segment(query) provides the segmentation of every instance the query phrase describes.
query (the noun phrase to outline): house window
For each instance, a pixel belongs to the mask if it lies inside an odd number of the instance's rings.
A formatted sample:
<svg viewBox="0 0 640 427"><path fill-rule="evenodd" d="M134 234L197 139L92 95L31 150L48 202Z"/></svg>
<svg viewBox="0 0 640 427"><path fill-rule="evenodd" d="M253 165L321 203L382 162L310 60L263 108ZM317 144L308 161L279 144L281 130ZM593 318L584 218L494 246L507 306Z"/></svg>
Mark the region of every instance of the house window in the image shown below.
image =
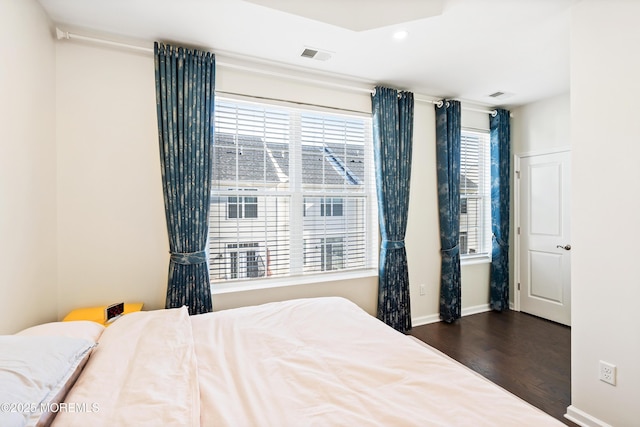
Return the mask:
<svg viewBox="0 0 640 427"><path fill-rule="evenodd" d="M320 207L320 216L343 216L343 200L340 198L323 198Z"/></svg>
<svg viewBox="0 0 640 427"><path fill-rule="evenodd" d="M489 132L463 129L461 135L460 199L460 253L462 259L479 255L486 256L490 254L491 236L490 205L490 146Z"/></svg>
<svg viewBox="0 0 640 427"><path fill-rule="evenodd" d="M321 273L325 271L371 269L377 265L377 212L370 117L323 112L226 99L217 97L215 109L215 139L213 161L212 198L209 222L210 275L213 284L223 281Z"/></svg>
<svg viewBox="0 0 640 427"><path fill-rule="evenodd" d="M461 232L460 235L460 253L464 254L468 253L468 239L467 232Z"/></svg>
<svg viewBox="0 0 640 427"><path fill-rule="evenodd" d="M308 271L322 272L340 270L345 268L344 262L345 252L345 243L348 247L349 242L346 236L330 237L313 239L306 239L304 247L304 257L305 269Z"/></svg>
<svg viewBox="0 0 640 427"><path fill-rule="evenodd" d="M343 256L344 252L343 243L343 238L338 237L323 239L321 247L321 263L322 271L328 271L343 269Z"/></svg>
<svg viewBox="0 0 640 427"><path fill-rule="evenodd" d="M258 197L229 196L227 204L228 212L228 219L243 218L258 218Z"/></svg>
<svg viewBox="0 0 640 427"><path fill-rule="evenodd" d="M253 243L231 244L228 245L229 269L229 274L226 279L250 278L261 277L265 276L266 268L263 255L261 253L259 243L251 242Z"/></svg>
<svg viewBox="0 0 640 427"><path fill-rule="evenodd" d="M313 198L305 197L304 202L304 216L310 215L329 216L343 216L344 208L344 202L342 198Z"/></svg>

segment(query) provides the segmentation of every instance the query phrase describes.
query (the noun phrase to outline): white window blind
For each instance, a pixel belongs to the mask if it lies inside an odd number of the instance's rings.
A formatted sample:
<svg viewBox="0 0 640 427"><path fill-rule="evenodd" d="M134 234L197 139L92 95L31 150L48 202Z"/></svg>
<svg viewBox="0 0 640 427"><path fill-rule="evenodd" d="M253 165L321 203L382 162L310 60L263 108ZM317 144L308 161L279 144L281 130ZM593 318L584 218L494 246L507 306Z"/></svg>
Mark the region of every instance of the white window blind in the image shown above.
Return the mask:
<svg viewBox="0 0 640 427"><path fill-rule="evenodd" d="M490 156L489 133L462 129L461 136L460 198L460 252L463 259L479 255L486 256L490 253L491 237L490 206Z"/></svg>
<svg viewBox="0 0 640 427"><path fill-rule="evenodd" d="M331 271L373 268L377 263L377 221L370 118L216 98L212 199L209 238L211 281L215 282L320 273Z"/></svg>

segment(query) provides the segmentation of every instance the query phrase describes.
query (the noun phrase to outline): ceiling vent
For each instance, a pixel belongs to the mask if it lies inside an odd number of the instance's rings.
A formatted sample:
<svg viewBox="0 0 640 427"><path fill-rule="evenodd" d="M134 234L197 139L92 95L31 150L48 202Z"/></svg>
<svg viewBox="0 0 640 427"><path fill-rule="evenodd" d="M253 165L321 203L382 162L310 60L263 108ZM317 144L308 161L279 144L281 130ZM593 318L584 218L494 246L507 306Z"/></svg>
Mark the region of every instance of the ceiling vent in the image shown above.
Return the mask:
<svg viewBox="0 0 640 427"><path fill-rule="evenodd" d="M513 96L513 93L504 92L500 91L498 91L488 95L488 97L496 99L500 99L502 100L510 97Z"/></svg>
<svg viewBox="0 0 640 427"><path fill-rule="evenodd" d="M318 51L313 49L307 48L305 48L302 53L301 56L305 58L314 58L318 52Z"/></svg>
<svg viewBox="0 0 640 427"><path fill-rule="evenodd" d="M326 61L332 57L331 53L326 51L322 51L314 48L305 47L300 56L304 58L314 59L321 61Z"/></svg>

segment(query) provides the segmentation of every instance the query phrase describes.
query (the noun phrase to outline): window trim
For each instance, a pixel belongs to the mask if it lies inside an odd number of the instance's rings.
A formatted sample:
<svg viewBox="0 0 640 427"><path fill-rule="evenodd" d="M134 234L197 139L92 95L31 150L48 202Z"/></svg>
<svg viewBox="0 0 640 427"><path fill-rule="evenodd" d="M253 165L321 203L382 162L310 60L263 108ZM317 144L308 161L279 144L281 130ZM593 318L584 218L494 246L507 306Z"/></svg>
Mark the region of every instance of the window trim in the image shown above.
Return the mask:
<svg viewBox="0 0 640 427"><path fill-rule="evenodd" d="M369 269L347 270L339 270L327 272L323 272L319 274L315 272L302 275L296 275L275 277L261 278L260 280L250 279L239 279L228 282L217 282L211 286L211 291L212 295L219 295L239 292L280 288L295 286L309 285L340 281L363 279L378 277L379 272L377 268L367 268Z"/></svg>
<svg viewBox="0 0 640 427"><path fill-rule="evenodd" d="M484 264L490 264L492 260L491 254L469 254L463 258L461 255L460 262L461 266L471 265Z"/></svg>

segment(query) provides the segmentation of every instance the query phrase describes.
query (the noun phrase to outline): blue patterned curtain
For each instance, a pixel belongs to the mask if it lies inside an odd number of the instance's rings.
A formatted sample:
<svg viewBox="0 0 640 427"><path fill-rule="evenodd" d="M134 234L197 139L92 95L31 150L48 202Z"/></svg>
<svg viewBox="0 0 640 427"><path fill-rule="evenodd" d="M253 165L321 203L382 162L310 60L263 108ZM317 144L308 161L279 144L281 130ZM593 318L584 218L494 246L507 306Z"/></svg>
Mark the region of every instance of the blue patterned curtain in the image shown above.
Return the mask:
<svg viewBox="0 0 640 427"><path fill-rule="evenodd" d="M404 243L408 211L412 154L413 116L414 101L413 94L409 92L399 92L390 88L376 87L372 100L374 156L376 168L376 179L381 243L379 267L379 288L377 317L398 331L405 332L411 329L410 299L408 269L406 251Z"/></svg>
<svg viewBox="0 0 640 427"><path fill-rule="evenodd" d="M155 43L154 48L158 128L165 210L171 255L170 259L166 307L171 308L187 305L191 315L213 311L208 269L207 242L212 164L212 147L214 139L214 124L215 56L210 53Z"/></svg>
<svg viewBox="0 0 640 427"><path fill-rule="evenodd" d="M440 311L440 316L443 321L450 323L461 317L461 282L459 236L460 212L460 164L461 130L461 107L459 101L451 100L444 100L440 107L436 103L436 152L441 254Z"/></svg>
<svg viewBox="0 0 640 427"><path fill-rule="evenodd" d="M492 245L492 261L490 271L490 306L493 310L500 311L508 309L509 297L509 262L508 258L510 189L509 185L510 163L510 113L506 110L497 110L497 114L490 118L491 191Z"/></svg>

